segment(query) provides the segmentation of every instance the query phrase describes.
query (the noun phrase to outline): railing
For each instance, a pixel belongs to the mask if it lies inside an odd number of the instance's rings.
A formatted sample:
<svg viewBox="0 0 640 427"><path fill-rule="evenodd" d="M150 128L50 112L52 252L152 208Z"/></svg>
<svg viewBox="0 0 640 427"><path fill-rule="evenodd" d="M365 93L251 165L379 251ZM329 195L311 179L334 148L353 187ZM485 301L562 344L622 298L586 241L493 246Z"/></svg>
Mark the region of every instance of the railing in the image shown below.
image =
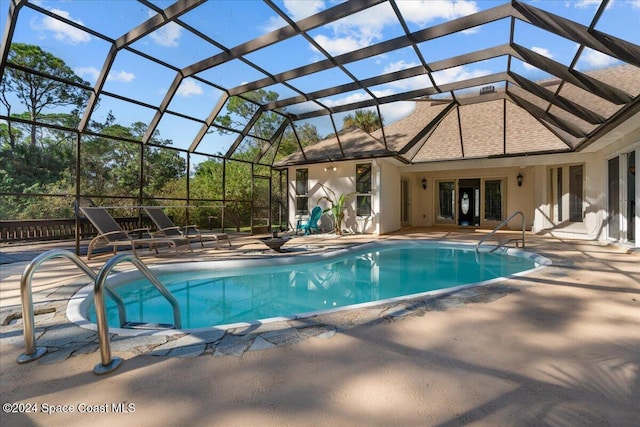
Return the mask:
<svg viewBox="0 0 640 427"><path fill-rule="evenodd" d="M525 248L525 225L526 227L525 215L520 211L516 211L503 221L477 243L475 250L479 252L481 244L491 237L499 230L511 221L515 217L519 214L522 218L522 231L521 238L509 239L500 243L494 248L489 252L492 252L503 246L508 242L515 241L517 248L517 243L520 239L522 242L522 247Z"/></svg>
<svg viewBox="0 0 640 427"><path fill-rule="evenodd" d="M35 323L31 285L33 275L39 266L46 261L55 258L66 258L74 263L87 275L95 282L97 276L94 271L78 257L74 254L68 251L59 249L54 249L41 254L32 260L30 264L26 267L21 277L20 287L22 310L23 332L25 344L25 352L18 357L17 363L27 363L38 359L47 353L45 347L36 348L35 339L34 325ZM114 299L118 307L119 319L121 324L126 323L124 301L107 287L106 290L110 297Z"/></svg>
<svg viewBox="0 0 640 427"><path fill-rule="evenodd" d="M51 219L29 220L0 220L0 242L38 241L49 240L53 240L74 239L76 231L76 219L72 218L68 219ZM78 219L80 238L82 239L91 238L96 236L97 232L88 220L84 218ZM123 229L128 230L140 228L140 217L118 217L114 218ZM152 226L153 224L149 218L142 217L142 226Z"/></svg>
<svg viewBox="0 0 640 427"><path fill-rule="evenodd" d="M96 278L94 288L94 301L100 346L101 358L101 362L94 367L94 374L100 375L109 373L116 369L121 364L122 360L118 357L112 358L108 333L108 328L106 311L104 299L102 291L108 275L115 266L121 262L128 261L132 263L156 288L168 301L172 305L174 316L174 326L179 329L181 326L181 317L179 304L175 298L142 262L139 258L132 254L123 254L115 256L105 263L99 272Z"/></svg>

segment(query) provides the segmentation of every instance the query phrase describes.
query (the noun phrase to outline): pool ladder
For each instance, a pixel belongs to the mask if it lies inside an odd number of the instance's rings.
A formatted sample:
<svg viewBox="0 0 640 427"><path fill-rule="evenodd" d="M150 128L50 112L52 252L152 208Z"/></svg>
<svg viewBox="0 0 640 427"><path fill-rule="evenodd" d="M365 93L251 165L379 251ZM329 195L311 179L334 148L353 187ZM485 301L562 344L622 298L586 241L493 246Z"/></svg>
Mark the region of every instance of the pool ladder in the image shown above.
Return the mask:
<svg viewBox="0 0 640 427"><path fill-rule="evenodd" d="M130 261L142 274L167 300L173 308L174 320L174 325L162 325L163 328L170 327L181 328L181 317L179 304L175 298L138 257L132 254L123 254L114 256L106 262L97 274L75 254L66 250L54 249L41 254L32 260L22 273L20 285L25 352L16 359L19 364L26 363L42 358L48 349L44 347L36 347L34 324L35 324L32 293L32 277L39 266L46 261L56 258L67 258L75 264L88 276L94 281L94 299L101 356L101 362L94 367L94 373L98 375L109 373L116 369L123 360L117 357L112 359L111 355L106 312L103 290L115 301L118 308L119 319L121 327L144 327L144 324L134 324L126 321L126 313L124 301L106 285L106 279L115 266L124 261Z"/></svg>
<svg viewBox="0 0 640 427"><path fill-rule="evenodd" d="M525 215L520 211L516 211L503 221L477 243L475 249L477 254L478 253L482 244L488 239L493 236L496 232L509 223L512 219L518 215L522 217L522 233L520 238L512 238L501 242L496 246L488 252L493 252L508 243L515 241L517 248L518 246L518 241L522 241L522 247L525 248L525 224L526 226Z"/></svg>

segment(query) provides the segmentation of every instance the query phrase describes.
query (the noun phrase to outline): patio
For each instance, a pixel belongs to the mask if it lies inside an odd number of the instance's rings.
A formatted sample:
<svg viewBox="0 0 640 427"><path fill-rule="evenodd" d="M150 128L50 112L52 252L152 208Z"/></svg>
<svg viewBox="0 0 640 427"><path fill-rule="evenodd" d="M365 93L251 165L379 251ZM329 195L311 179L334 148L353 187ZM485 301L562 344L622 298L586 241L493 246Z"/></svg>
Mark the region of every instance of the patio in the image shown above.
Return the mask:
<svg viewBox="0 0 640 427"><path fill-rule="evenodd" d="M118 370L104 377L96 377L91 370L99 360L96 334L69 324L64 315L67 299L79 288L78 271L68 262L52 262L37 272L33 283L35 307L57 310L36 317L37 330L64 331L46 341L46 332L37 344L50 346L49 353L37 362L18 366L15 359L24 350L20 323L0 327L3 402L37 403L40 413L3 414L3 425L113 425L161 424L166 425L465 425L637 425L640 420L637 403L640 350L640 269L639 254L618 246L527 235L527 249L550 258L554 265L525 276L440 297L322 316L281 325L264 325L256 330L238 330L199 336L145 337L112 340L112 353L126 360ZM348 235L337 238L328 234L296 237L285 244L296 252L318 251L380 239L424 238L476 243L482 232L429 228L411 228L384 236ZM254 237L232 236L233 250L216 250L212 244L179 257L168 251L142 256L146 264L235 256L277 256ZM27 262L4 263L0 269L2 319L19 307L19 277ZM2 247L3 257L26 258L35 256L34 246ZM48 415L41 412L48 405L71 405L75 412ZM96 269L109 258L101 255L89 263ZM120 402L135 411L114 413ZM100 411L88 413L85 405Z"/></svg>

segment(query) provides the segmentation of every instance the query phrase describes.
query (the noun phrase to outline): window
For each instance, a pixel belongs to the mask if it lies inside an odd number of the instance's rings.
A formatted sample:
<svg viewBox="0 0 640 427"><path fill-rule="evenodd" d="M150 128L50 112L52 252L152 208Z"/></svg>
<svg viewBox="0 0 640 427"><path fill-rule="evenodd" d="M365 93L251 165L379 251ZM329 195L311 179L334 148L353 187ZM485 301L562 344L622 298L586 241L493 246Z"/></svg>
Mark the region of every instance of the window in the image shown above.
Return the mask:
<svg viewBox="0 0 640 427"><path fill-rule="evenodd" d="M563 204L562 200L563 196L563 189L562 168L557 168L557 179L556 200L556 204L557 208L558 216L557 218L558 222L562 222L563 218Z"/></svg>
<svg viewBox="0 0 640 427"><path fill-rule="evenodd" d="M437 198L438 210L437 219L439 220L454 221L455 203L455 185L454 181L447 181L445 182L438 182L438 191Z"/></svg>
<svg viewBox="0 0 640 427"><path fill-rule="evenodd" d="M571 165L549 169L549 193L550 217L554 223L583 223L584 198L583 196L584 188L584 165Z"/></svg>
<svg viewBox="0 0 640 427"><path fill-rule="evenodd" d="M575 166L569 166L569 220L572 222L582 222L583 218L583 165L577 165Z"/></svg>
<svg viewBox="0 0 640 427"><path fill-rule="evenodd" d="M356 164L356 216L371 216L371 204L372 174L371 176L372 168L370 163L365 164Z"/></svg>
<svg viewBox="0 0 640 427"><path fill-rule="evenodd" d="M295 191L296 189L295 197L296 215L309 215L308 198L308 169L296 169L296 184Z"/></svg>
<svg viewBox="0 0 640 427"><path fill-rule="evenodd" d="M502 205L503 201L502 192L502 180L486 180L484 183L484 194L485 198L484 203L484 219L487 221L501 221L503 218L503 210Z"/></svg>

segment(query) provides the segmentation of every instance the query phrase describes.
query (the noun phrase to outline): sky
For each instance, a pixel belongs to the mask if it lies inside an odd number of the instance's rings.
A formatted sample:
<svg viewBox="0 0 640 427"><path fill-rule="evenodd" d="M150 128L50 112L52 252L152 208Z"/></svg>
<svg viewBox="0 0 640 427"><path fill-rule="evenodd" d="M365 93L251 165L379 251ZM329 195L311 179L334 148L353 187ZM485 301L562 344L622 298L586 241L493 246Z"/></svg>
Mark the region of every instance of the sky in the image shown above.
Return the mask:
<svg viewBox="0 0 640 427"><path fill-rule="evenodd" d="M110 48L110 43L25 6L21 11L13 41L34 44L62 59L82 78L94 85ZM229 48L287 25L285 21L263 2L251 0L224 1L212 0L183 15L181 21ZM337 55L397 37L404 34L390 5L386 2L356 14L310 31L312 39L330 54ZM43 9L116 39L156 14L143 4L130 0L38 0L32 2ZM158 107L177 72L125 50L118 53L109 73L104 91L139 100L153 107ZM170 23L133 43L131 47L150 56L163 59L172 66L180 69L219 54L221 50L174 23ZM344 65L347 73L334 69L291 80L291 84L303 91L314 91L354 81L349 74L362 79L419 65L419 58L410 47ZM470 30L421 43L418 48L428 63L490 47L508 43L510 24L508 19L484 25ZM496 6L505 1L435 0L399 0L397 4L411 32ZM273 74L326 59L322 53L300 35L251 53L245 58ZM517 20L514 42L568 66L577 52L577 44ZM185 78L169 106L169 110L206 120L224 91L191 78ZM615 0L610 3L595 29L640 45L640 0ZM195 74L222 88L228 88L263 78L264 74L240 61L233 61ZM588 26L601 1L595 0L540 0L527 2L534 6ZM137 106L113 97L103 96L92 119L102 121L111 110L120 124L127 125L136 121L150 122L154 109ZM437 85L506 70L506 58L497 58L433 73ZM158 128L162 137L172 139L178 148L188 148L201 124L178 116L165 115ZM295 22L333 6L338 2L329 0L279 1L275 2ZM424 75L371 88L376 96L392 95L432 84ZM581 71L616 65L614 58L586 49L575 67ZM412 112L414 105L410 101L380 107L386 125ZM212 135L202 142L203 151L222 152L235 140L235 135ZM332 106L370 98L365 91L359 90L321 99L323 105ZM515 59L511 69L533 80L550 77L543 72ZM310 121L324 135L334 132L328 115ZM298 94L281 83L265 89L278 91L281 100ZM287 108L290 112L301 113L320 109L316 104L302 103ZM0 22L4 33L10 0L0 0ZM170 1L150 0L154 4L163 9L171 5ZM341 125L343 114L335 117L337 127Z"/></svg>

